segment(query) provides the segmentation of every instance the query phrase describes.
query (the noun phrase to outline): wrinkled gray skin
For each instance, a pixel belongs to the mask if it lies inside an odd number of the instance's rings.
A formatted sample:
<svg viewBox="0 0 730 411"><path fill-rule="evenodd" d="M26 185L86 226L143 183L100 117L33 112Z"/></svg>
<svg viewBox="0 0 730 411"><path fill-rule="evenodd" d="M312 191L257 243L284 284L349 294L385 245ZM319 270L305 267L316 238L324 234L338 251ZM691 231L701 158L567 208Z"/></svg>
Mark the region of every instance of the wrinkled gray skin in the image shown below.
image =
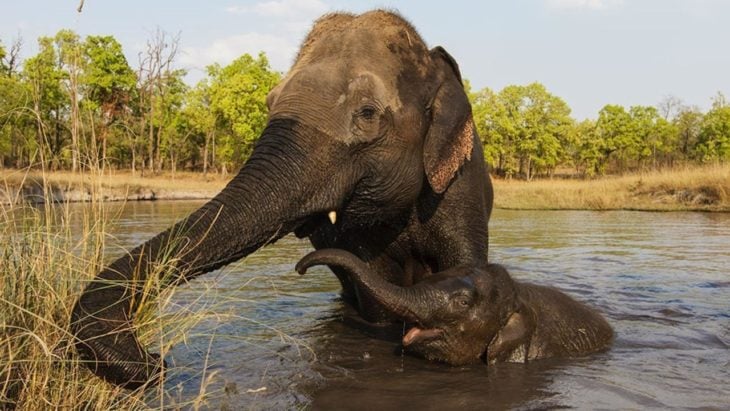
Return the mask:
<svg viewBox="0 0 730 411"><path fill-rule="evenodd" d="M416 31L401 17L382 10L356 15L337 13L319 19L305 40L289 73L268 96L269 120L249 160L220 194L182 221L108 265L88 286L73 309L71 328L77 339L77 351L95 373L111 382L129 388L140 387L161 371L161 360L144 349L136 338L132 321L143 282L166 256L174 261L176 281L187 280L237 260L291 232L310 239L315 248L334 248L352 251L386 281L400 285L461 264L483 265L487 258L487 225L492 205L492 190L457 64L442 47L428 49ZM343 296L369 322L387 322L395 319L366 290L353 283L344 269L333 269L343 286ZM335 210L337 223L331 224L326 216Z"/></svg>
<svg viewBox="0 0 730 411"><path fill-rule="evenodd" d="M325 264L341 267L349 272L353 280L396 315L414 324L403 338L403 345L410 351L428 359L459 365L482 361L493 363L503 361L524 362L541 358L579 356L607 349L613 340L613 331L603 317L592 309L554 288L515 282L501 265L489 264L482 269L474 266L459 266L437 273L410 287L401 287L387 282L354 255L344 250L317 250L304 257L297 265L297 271L303 274L309 266Z"/></svg>

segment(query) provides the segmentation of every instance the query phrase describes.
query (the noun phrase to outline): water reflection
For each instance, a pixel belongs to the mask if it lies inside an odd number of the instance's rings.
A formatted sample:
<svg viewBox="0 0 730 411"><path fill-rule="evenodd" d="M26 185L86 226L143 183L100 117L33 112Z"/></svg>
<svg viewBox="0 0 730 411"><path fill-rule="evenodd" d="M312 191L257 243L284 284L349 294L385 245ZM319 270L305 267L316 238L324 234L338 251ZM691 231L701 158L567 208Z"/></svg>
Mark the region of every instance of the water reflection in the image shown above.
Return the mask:
<svg viewBox="0 0 730 411"><path fill-rule="evenodd" d="M317 267L301 278L293 270L294 263L310 249L308 243L289 237L217 273L206 275L179 289L173 298L178 307L209 308L219 315L197 327L187 340L173 349L169 360L180 368L168 383L171 392L182 390L181 398L196 395L201 382L216 373L207 389L216 392L208 404L215 407L294 408L310 405L314 408L363 409L402 407L431 409L438 408L661 408L730 407L730 276L730 214L548 211L496 211L490 226L490 258L507 266L518 280L553 285L602 310L616 330L617 338L612 351L580 359L539 361L525 365L507 364L453 368L398 354L396 342L373 338L342 323L346 311L337 297L338 281L327 271ZM117 244L129 248L148 238L201 204L193 202L129 203L120 213L114 237ZM121 253L117 247L108 247L110 254ZM208 289L202 302L200 289Z"/></svg>

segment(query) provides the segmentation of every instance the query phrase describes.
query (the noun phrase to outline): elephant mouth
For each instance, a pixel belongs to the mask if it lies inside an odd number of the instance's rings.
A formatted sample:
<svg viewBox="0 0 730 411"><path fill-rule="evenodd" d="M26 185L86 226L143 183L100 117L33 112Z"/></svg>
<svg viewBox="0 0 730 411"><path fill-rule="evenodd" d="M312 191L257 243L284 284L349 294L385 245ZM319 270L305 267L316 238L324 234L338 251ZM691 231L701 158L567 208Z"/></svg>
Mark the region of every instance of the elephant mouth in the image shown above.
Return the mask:
<svg viewBox="0 0 730 411"><path fill-rule="evenodd" d="M407 346L415 344L421 342L434 339L440 336L443 332L443 330L438 328L422 328L418 326L413 326L404 336L402 340L403 346Z"/></svg>
<svg viewBox="0 0 730 411"><path fill-rule="evenodd" d="M309 236L317 230L317 229L325 224L333 224L329 218L327 213L317 213L304 221L301 225L294 230L294 233L297 238L304 238Z"/></svg>

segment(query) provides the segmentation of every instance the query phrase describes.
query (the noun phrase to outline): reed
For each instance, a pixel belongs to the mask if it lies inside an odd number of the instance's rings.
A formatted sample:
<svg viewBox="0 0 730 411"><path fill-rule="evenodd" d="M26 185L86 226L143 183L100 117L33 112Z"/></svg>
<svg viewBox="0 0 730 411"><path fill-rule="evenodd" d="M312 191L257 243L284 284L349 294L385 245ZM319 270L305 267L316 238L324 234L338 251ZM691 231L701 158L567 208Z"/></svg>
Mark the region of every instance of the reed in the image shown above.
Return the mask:
<svg viewBox="0 0 730 411"><path fill-rule="evenodd" d="M109 248L110 228L114 219L97 194L104 179L95 176L80 176L89 181L92 195L90 204L82 208L48 202L39 207L20 202L0 206L0 370L0 409L14 408L24 410L51 409L103 409L200 408L213 396L224 394L209 389L215 375L202 370L201 384L196 393L184 395L185 400L165 390L164 383L130 392L108 384L92 374L76 355L73 335L68 331L71 308L86 284L97 274L105 260L105 249ZM213 339L215 330L197 331L193 328L202 323L225 321L226 302L209 303L214 285L200 287L199 301L182 307L173 305L171 289L162 287L175 264L171 256L145 284L145 297L137 309L135 322L142 342L164 355L171 347L201 332ZM50 176L41 172L39 176L48 192ZM167 373L176 373L172 367Z"/></svg>
<svg viewBox="0 0 730 411"><path fill-rule="evenodd" d="M655 211L730 211L730 165L717 165L686 167L590 180L562 179L551 179L530 181L506 180L498 179L494 180L495 200L495 207L509 209L555 209L588 210L632 210Z"/></svg>

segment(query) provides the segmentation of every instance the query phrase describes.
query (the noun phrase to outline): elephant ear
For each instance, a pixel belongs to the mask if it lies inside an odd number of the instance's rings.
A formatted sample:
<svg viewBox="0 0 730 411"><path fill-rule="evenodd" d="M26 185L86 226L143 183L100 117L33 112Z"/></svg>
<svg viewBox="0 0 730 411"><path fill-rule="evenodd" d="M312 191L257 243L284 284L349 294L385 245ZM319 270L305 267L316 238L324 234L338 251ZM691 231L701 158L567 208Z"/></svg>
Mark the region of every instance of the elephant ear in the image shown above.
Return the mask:
<svg viewBox="0 0 730 411"><path fill-rule="evenodd" d="M494 363L500 361L523 362L527 362L529 349L529 341L535 327L534 317L523 309L512 314L508 319L505 325L490 342L487 349L487 358L489 363Z"/></svg>
<svg viewBox="0 0 730 411"><path fill-rule="evenodd" d="M474 129L472 117L471 106L462 85L460 72L457 63L442 47L438 46L430 51L430 57L437 71L438 84L436 94L432 101L431 106L432 119L424 144L424 167L430 185L435 192L440 194L444 192L464 162L470 158L473 149Z"/></svg>

